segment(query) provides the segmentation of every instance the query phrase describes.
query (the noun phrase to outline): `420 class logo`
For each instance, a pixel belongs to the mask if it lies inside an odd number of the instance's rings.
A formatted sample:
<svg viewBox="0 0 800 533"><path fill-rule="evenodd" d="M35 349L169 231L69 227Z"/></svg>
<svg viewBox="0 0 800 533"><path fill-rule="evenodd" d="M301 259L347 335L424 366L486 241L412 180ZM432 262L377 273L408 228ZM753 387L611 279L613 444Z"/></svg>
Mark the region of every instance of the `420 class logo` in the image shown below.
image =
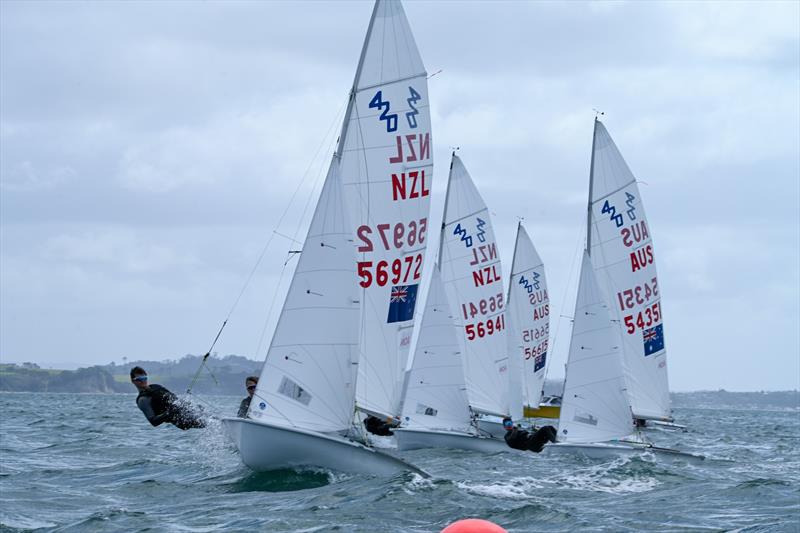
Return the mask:
<svg viewBox="0 0 800 533"><path fill-rule="evenodd" d="M379 120L386 122L387 132L396 132L398 124L398 113L390 113L391 107L391 102L383 99L382 91L378 90L367 106L371 109L376 109L380 110ZM419 112L416 105L423 97L412 87L408 86L410 97L406 101L411 111L406 112L405 116L410 129L417 128L417 116Z"/></svg>

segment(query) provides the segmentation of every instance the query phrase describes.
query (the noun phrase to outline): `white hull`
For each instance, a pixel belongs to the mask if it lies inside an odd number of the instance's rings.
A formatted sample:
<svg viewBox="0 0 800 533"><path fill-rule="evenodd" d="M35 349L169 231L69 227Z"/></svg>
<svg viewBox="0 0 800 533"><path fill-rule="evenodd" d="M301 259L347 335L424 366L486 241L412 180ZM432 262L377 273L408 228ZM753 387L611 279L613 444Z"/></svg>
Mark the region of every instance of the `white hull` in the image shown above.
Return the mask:
<svg viewBox="0 0 800 533"><path fill-rule="evenodd" d="M399 428L394 429L398 450L404 451L425 448L442 448L461 449L489 453L513 451L504 440L486 436L478 436L462 432L439 430Z"/></svg>
<svg viewBox="0 0 800 533"><path fill-rule="evenodd" d="M604 459L637 454L648 452L663 456L687 459L703 460L705 456L697 455L668 448L662 448L648 444L632 443L572 443L559 442L546 445L543 451L547 453L576 453L584 455L591 458L600 459Z"/></svg>
<svg viewBox="0 0 800 533"><path fill-rule="evenodd" d="M238 449L245 465L256 471L266 471L287 468L314 467L359 474L390 476L407 470L429 478L427 473L400 459L341 437L292 428L287 428L243 418L224 418L223 423L229 436Z"/></svg>
<svg viewBox="0 0 800 533"><path fill-rule="evenodd" d="M488 435L503 440L505 432L505 430L502 425L502 419L494 417L492 418L478 418L478 428L482 435Z"/></svg>

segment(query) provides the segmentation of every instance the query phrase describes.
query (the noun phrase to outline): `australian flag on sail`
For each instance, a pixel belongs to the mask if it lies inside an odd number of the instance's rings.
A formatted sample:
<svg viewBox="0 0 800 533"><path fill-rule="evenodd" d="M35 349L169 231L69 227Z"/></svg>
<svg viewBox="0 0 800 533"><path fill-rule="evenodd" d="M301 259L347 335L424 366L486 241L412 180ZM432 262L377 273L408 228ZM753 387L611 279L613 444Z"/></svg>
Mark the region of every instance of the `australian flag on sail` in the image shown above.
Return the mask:
<svg viewBox="0 0 800 533"><path fill-rule="evenodd" d="M417 292L418 284L408 285L393 286L391 290L387 323L400 322L407 321L413 319Z"/></svg>
<svg viewBox="0 0 800 533"><path fill-rule="evenodd" d="M647 356L658 352L664 349L663 324L656 325L657 326L643 330L644 355Z"/></svg>

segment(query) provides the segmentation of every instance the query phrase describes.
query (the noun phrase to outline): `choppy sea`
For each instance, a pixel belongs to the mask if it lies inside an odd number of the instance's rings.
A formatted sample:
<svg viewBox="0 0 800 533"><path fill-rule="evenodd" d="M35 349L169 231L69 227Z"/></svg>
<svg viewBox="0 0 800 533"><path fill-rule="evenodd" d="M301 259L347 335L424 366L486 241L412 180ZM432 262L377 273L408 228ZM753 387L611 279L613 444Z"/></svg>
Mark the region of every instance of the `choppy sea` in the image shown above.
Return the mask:
<svg viewBox="0 0 800 533"><path fill-rule="evenodd" d="M688 425L688 433L652 429L647 435L659 444L706 455L701 463L646 456L598 461L577 456L498 453L491 455L463 451L419 450L402 455L434 476L431 480L407 473L390 479L342 474L325 471L254 473L242 465L236 451L217 424L205 430L181 431L171 426L151 428L134 404L134 395L0 393L0 531L123 532L155 531L436 532L457 519L475 516L493 521L511 531L800 531L800 410L797 393L758 395L717 392L673 394L676 421ZM208 397L202 399L218 414L234 414L240 398Z"/></svg>

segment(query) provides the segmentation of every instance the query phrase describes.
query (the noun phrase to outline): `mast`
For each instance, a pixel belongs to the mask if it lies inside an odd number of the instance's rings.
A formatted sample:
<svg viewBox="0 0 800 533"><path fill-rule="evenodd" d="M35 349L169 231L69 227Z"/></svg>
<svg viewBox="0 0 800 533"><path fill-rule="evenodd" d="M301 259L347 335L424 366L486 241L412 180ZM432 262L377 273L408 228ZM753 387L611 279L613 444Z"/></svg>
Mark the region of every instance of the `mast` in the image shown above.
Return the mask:
<svg viewBox="0 0 800 533"><path fill-rule="evenodd" d="M456 157L454 149L451 154L451 162L449 168L448 178L445 196L445 202L443 210L442 221L440 232L439 251L437 265L441 271L444 237L444 230L446 225L448 201L449 201L449 194L455 157Z"/></svg>
<svg viewBox="0 0 800 533"><path fill-rule="evenodd" d="M349 97L340 134L337 148L335 154L336 158L340 159L344 147L352 109L355 102L357 91L357 86L362 70L369 41L372 34L374 23L379 5L384 0L376 0L373 9L368 27L362 47L358 65L356 71L352 88Z"/></svg>
<svg viewBox="0 0 800 533"><path fill-rule="evenodd" d="M589 191L587 213L587 231L586 248L587 254L591 256L591 230L592 208L592 199L594 175L595 149L595 145L597 129L597 125L599 121L595 115L594 121L592 147L591 153Z"/></svg>

